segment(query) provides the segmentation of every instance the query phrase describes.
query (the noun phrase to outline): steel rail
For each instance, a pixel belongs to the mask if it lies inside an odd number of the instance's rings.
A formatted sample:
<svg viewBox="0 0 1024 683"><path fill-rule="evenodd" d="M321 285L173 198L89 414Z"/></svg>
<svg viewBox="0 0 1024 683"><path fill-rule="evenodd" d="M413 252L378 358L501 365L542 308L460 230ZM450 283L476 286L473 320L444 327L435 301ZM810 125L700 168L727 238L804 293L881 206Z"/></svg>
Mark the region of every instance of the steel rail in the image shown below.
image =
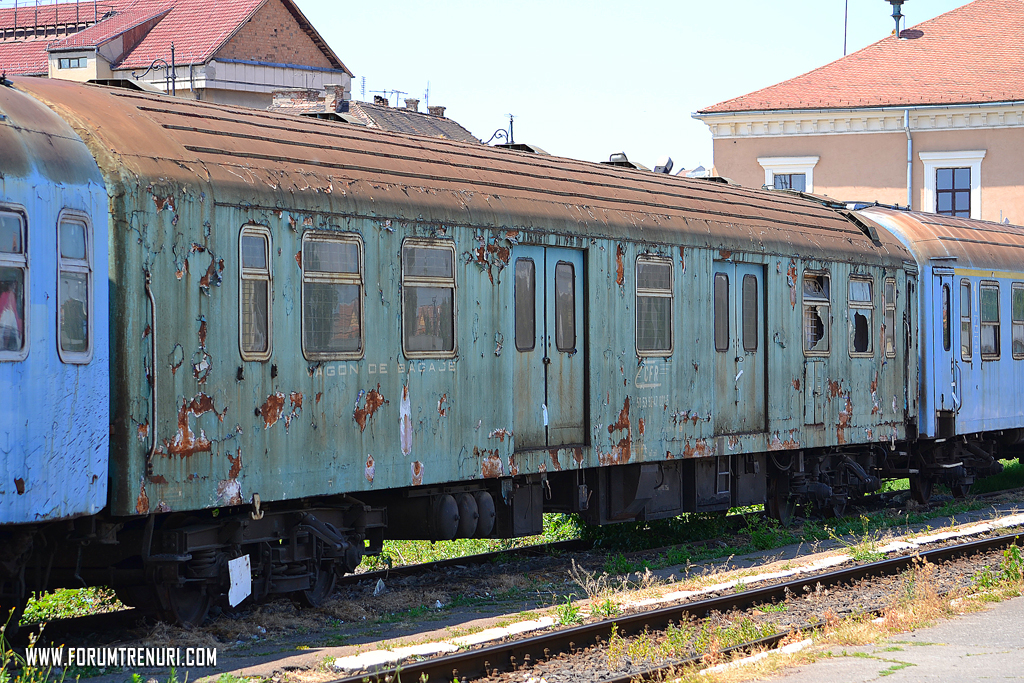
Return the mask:
<svg viewBox="0 0 1024 683"><path fill-rule="evenodd" d="M674 605L640 613L627 615L579 626L562 629L529 638L489 646L474 650L402 664L397 667L335 679L329 683L355 683L392 680L399 674L407 680L420 680L424 674L431 680L470 680L498 672L512 671L526 662L537 662L609 639L613 626L619 635L633 635L648 630L657 630L691 618L703 618L712 613L746 609L756 605L784 600L790 595L799 595L818 586L828 587L863 579L896 574L923 560L935 563L1014 545L1022 534L1013 533L855 566L822 574L803 576L793 580L758 588L748 588L740 593L718 596L699 601Z"/></svg>

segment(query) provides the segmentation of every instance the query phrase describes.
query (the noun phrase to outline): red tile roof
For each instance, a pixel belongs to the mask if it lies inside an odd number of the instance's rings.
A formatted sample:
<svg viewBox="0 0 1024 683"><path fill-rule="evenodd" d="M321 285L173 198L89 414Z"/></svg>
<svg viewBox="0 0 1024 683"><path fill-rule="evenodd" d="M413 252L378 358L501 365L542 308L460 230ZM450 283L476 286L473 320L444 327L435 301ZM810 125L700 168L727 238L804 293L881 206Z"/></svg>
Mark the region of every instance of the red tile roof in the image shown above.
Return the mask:
<svg viewBox="0 0 1024 683"><path fill-rule="evenodd" d="M976 0L971 3L905 30L902 38L891 36L838 60L790 80L702 109L699 114L725 113L749 111L974 103L1024 100L1024 0Z"/></svg>
<svg viewBox="0 0 1024 683"><path fill-rule="evenodd" d="M151 17L167 7L172 8L115 67L121 69L146 69L156 58L169 60L171 41L175 44L176 62L183 65L207 63L268 0L107 0L99 4L99 16L104 16L104 9L116 12L113 16L61 41L62 45L83 46L98 44L97 38L115 31L128 29L139 17L147 14ZM53 41L32 40L28 41L0 41L0 69L6 68L9 73L47 73L46 46ZM82 3L80 7L75 3L51 4L38 7L39 24L58 22L73 23L79 17L83 23L93 21L92 3ZM351 74L305 17L292 0L280 0L306 34L320 49L334 68ZM17 26L36 26L36 7L18 9ZM0 27L15 26L14 8L0 10Z"/></svg>
<svg viewBox="0 0 1024 683"><path fill-rule="evenodd" d="M91 47L98 47L135 27L142 25L152 20L161 20L173 7L165 0L156 7L133 8L116 14L90 27L61 40L49 43L48 50L58 50Z"/></svg>

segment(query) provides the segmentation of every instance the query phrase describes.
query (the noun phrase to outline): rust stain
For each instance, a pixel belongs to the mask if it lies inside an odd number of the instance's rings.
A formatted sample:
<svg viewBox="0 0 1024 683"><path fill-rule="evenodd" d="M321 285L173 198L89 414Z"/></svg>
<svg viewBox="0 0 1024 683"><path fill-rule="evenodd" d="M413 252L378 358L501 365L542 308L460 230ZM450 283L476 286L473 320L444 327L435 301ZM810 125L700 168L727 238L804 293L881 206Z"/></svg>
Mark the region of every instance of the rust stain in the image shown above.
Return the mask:
<svg viewBox="0 0 1024 683"><path fill-rule="evenodd" d="M168 195L167 197L161 197L154 195L153 198L157 211L167 210L171 211L175 210L174 200L172 195Z"/></svg>
<svg viewBox="0 0 1024 683"><path fill-rule="evenodd" d="M467 260L473 260L482 272L486 272L491 283L494 284L493 268L497 267L499 273L508 265L510 258L510 248L499 244L496 239L488 242L485 238L479 238L480 246L472 251Z"/></svg>
<svg viewBox="0 0 1024 683"><path fill-rule="evenodd" d="M208 328L207 322L204 318L200 318L200 324L198 334L198 344L200 349L206 349L206 344Z"/></svg>
<svg viewBox="0 0 1024 683"><path fill-rule="evenodd" d="M513 453L509 455L509 471L510 475L515 476L519 474L519 468L515 460L515 454Z"/></svg>
<svg viewBox="0 0 1024 683"><path fill-rule="evenodd" d="M144 339L148 337L151 334L152 330L151 325L147 324L144 329L143 338Z"/></svg>
<svg viewBox="0 0 1024 683"><path fill-rule="evenodd" d="M616 248L616 284L622 286L624 283L624 266L623 257L625 253L624 247L620 244Z"/></svg>
<svg viewBox="0 0 1024 683"><path fill-rule="evenodd" d="M788 268L786 272L787 276L787 281L790 291L790 296L791 306L795 308L797 296L797 271L795 262L791 260Z"/></svg>
<svg viewBox="0 0 1024 683"><path fill-rule="evenodd" d="M168 483L166 478L162 475L150 475L148 478L151 483L160 484L164 485Z"/></svg>
<svg viewBox="0 0 1024 683"><path fill-rule="evenodd" d="M303 403L303 394L299 392L291 392L289 396L291 407L290 413L284 417L286 430L290 427L291 421L299 415L301 411Z"/></svg>
<svg viewBox="0 0 1024 683"><path fill-rule="evenodd" d="M204 393L200 393L192 399L183 399L178 415L178 430L172 441L164 440L164 448L166 455L171 456L177 455L183 458L188 457L200 452L211 452L211 441L201 428L198 436L191 430L189 415L197 418L208 412L213 412L222 423L226 410L221 412L216 411L212 398Z"/></svg>
<svg viewBox="0 0 1024 683"><path fill-rule="evenodd" d="M725 259L727 259L731 258L733 252L729 250L720 250L720 258Z"/></svg>
<svg viewBox="0 0 1024 683"><path fill-rule="evenodd" d="M848 426L852 417L853 407L849 392L845 397L845 406L839 411L839 419L837 427L837 443L841 445L846 443L845 431Z"/></svg>
<svg viewBox="0 0 1024 683"><path fill-rule="evenodd" d="M488 450L482 450L474 446L474 456L481 459L481 474L483 478L497 478L503 476L504 472L504 466L496 449Z"/></svg>
<svg viewBox="0 0 1024 683"><path fill-rule="evenodd" d="M792 380L792 385L794 389L794 390L799 391L801 387L801 383L799 378Z"/></svg>
<svg viewBox="0 0 1024 683"><path fill-rule="evenodd" d="M685 258L684 247L680 245L679 250L680 260L680 264L682 269L682 273L685 274L686 265L685 262Z"/></svg>
<svg viewBox="0 0 1024 683"><path fill-rule="evenodd" d="M315 403L318 404L321 400L323 393L324 392L317 392L315 396Z"/></svg>
<svg viewBox="0 0 1024 683"><path fill-rule="evenodd" d="M500 428L493 430L489 433L488 438L498 438L500 442L504 442L506 437L510 439L513 435L513 431L505 428Z"/></svg>
<svg viewBox="0 0 1024 683"><path fill-rule="evenodd" d="M225 268L225 264L223 259L218 259L211 254L211 262L205 274L200 278L199 283L200 288L208 292L211 285L220 287L222 280L222 274Z"/></svg>
<svg viewBox="0 0 1024 683"><path fill-rule="evenodd" d="M147 442L149 435L149 425L148 421L138 425L137 430L138 438L140 442Z"/></svg>
<svg viewBox="0 0 1024 683"><path fill-rule="evenodd" d="M562 471L562 467L558 455L558 449L551 449L549 452L555 471Z"/></svg>
<svg viewBox="0 0 1024 683"><path fill-rule="evenodd" d="M368 454L364 472L364 475L367 481L372 484L374 480L375 474L375 462L372 455Z"/></svg>
<svg viewBox="0 0 1024 683"><path fill-rule="evenodd" d="M297 264L300 269L302 268L302 252L300 249L295 255L295 259Z"/></svg>
<svg viewBox="0 0 1024 683"><path fill-rule="evenodd" d="M279 391L267 397L263 405L259 407L259 414L263 417L265 425L265 429L268 429L275 424L280 418L284 408L285 399L285 395Z"/></svg>
<svg viewBox="0 0 1024 683"><path fill-rule="evenodd" d="M739 446L740 442L739 438L735 435L731 435L728 440L728 447L730 451L735 450Z"/></svg>
<svg viewBox="0 0 1024 683"><path fill-rule="evenodd" d="M673 460L674 458L673 454L669 451L666 451L666 457L665 455L666 460Z"/></svg>
<svg viewBox="0 0 1024 683"><path fill-rule="evenodd" d="M419 461L415 461L411 463L412 481L412 485L417 486L422 485L423 481L423 464Z"/></svg>
<svg viewBox="0 0 1024 683"><path fill-rule="evenodd" d="M366 393L364 407L358 407L358 398L357 401L357 406L354 412L354 419L360 427L360 432L364 431L367 422L379 408L388 403L380 392L380 385L378 382L377 389L372 389Z"/></svg>
<svg viewBox="0 0 1024 683"><path fill-rule="evenodd" d="M638 431L640 436L644 436L645 427L645 423L643 418L642 417L638 419Z"/></svg>
<svg viewBox="0 0 1024 683"><path fill-rule="evenodd" d="M582 447L577 447L573 449L573 458L577 465L581 467L584 459Z"/></svg>
<svg viewBox="0 0 1024 683"><path fill-rule="evenodd" d="M874 393L877 391L878 379L878 374L876 370L873 379L870 386L871 392Z"/></svg>
<svg viewBox="0 0 1024 683"><path fill-rule="evenodd" d="M178 280L182 280L183 275L189 271L189 262L187 258L185 258L182 263L182 267L176 270L176 277Z"/></svg>
<svg viewBox="0 0 1024 683"><path fill-rule="evenodd" d="M136 514L148 514L150 507L149 499L145 487L144 482L140 488L140 492L137 498L136 509Z"/></svg>
<svg viewBox="0 0 1024 683"><path fill-rule="evenodd" d="M447 416L448 408L446 405L447 401L447 394L443 394L439 400L437 409L440 416L444 417Z"/></svg>
<svg viewBox="0 0 1024 683"><path fill-rule="evenodd" d="M599 460L604 466L628 463L631 455L631 425L629 419L630 398L626 396L623 407L619 414L617 421L607 427L610 435L618 431L624 432L624 436L616 443L612 445L610 453L605 454L599 453Z"/></svg>
<svg viewBox="0 0 1024 683"><path fill-rule="evenodd" d="M242 465L242 461L240 449L238 449L234 458L228 453L228 458L231 463L231 467L229 471L229 479L236 479L240 472Z"/></svg>
<svg viewBox="0 0 1024 683"><path fill-rule="evenodd" d="M220 502L225 505L239 505L243 503L241 492L241 487L238 481L234 479L228 479L219 481L216 490L217 496Z"/></svg>
<svg viewBox="0 0 1024 683"><path fill-rule="evenodd" d="M790 430L788 437L784 441L779 432L774 432L768 445L768 450L772 451L789 450L797 449L801 446L796 438L797 430Z"/></svg>
<svg viewBox="0 0 1024 683"><path fill-rule="evenodd" d="M14 482L16 489L18 495L23 495L25 491L25 483L23 478L15 478Z"/></svg>
<svg viewBox="0 0 1024 683"><path fill-rule="evenodd" d="M829 399L837 397L842 391L841 382L834 381L832 380L828 380L828 389Z"/></svg>
<svg viewBox="0 0 1024 683"><path fill-rule="evenodd" d="M688 437L684 445L682 456L686 458L701 457L714 455L716 450L714 445L709 446L707 440L703 438L697 439L692 446Z"/></svg>

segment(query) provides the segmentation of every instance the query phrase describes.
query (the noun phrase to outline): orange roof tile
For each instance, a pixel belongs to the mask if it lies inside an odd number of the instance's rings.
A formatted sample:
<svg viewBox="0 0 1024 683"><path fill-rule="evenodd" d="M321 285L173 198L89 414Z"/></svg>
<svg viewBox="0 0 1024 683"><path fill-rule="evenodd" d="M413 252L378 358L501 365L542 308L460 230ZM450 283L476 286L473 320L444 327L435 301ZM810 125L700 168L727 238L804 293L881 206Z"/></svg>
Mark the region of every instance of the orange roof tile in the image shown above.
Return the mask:
<svg viewBox="0 0 1024 683"><path fill-rule="evenodd" d="M977 0L903 31L902 38L891 36L824 66L789 80L700 110L700 114L771 110L825 109L936 104L958 104L1024 100L1024 0Z"/></svg>

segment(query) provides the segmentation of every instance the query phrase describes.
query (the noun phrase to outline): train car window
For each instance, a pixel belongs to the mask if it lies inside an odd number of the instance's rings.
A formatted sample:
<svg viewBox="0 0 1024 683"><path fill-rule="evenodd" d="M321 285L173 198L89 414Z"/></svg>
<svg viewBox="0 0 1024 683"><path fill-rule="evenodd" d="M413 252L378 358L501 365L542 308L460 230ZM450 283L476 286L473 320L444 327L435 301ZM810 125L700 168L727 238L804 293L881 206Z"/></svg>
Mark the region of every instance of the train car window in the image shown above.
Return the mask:
<svg viewBox="0 0 1024 683"><path fill-rule="evenodd" d="M406 357L452 357L455 353L455 315L456 311L455 292L456 286L454 265L455 253L453 245L449 242L423 242L409 240L403 246L402 257L403 327L403 344Z"/></svg>
<svg viewBox="0 0 1024 683"><path fill-rule="evenodd" d="M725 494L730 492L731 486L731 456L716 456L717 483L716 488L718 494Z"/></svg>
<svg viewBox="0 0 1024 683"><path fill-rule="evenodd" d="M361 241L357 236L307 232L303 235L302 256L302 347L304 356L311 360L320 360L361 357L363 352L363 311L361 303L363 296Z"/></svg>
<svg viewBox="0 0 1024 683"><path fill-rule="evenodd" d="M517 351L532 351L536 345L536 271L534 259L520 258L515 261L515 339Z"/></svg>
<svg viewBox="0 0 1024 683"><path fill-rule="evenodd" d="M729 312L729 279L727 274L721 273L716 273L714 279L714 338L716 352L726 352L730 349L729 338L730 331Z"/></svg>
<svg viewBox="0 0 1024 683"><path fill-rule="evenodd" d="M26 314L25 302L28 276L28 263L26 251L26 238L25 221L20 213L0 211L0 361L23 360L27 353Z"/></svg>
<svg viewBox="0 0 1024 683"><path fill-rule="evenodd" d="M271 336L272 332L272 272L270 260L271 236L266 227L249 225L242 228L239 245L241 266L240 275L240 348L242 359L252 361L269 360L272 350Z"/></svg>
<svg viewBox="0 0 1024 683"><path fill-rule="evenodd" d="M1012 354L1014 359L1024 359L1024 283L1016 282L1012 284L1012 300L1011 304L1012 312Z"/></svg>
<svg viewBox="0 0 1024 683"><path fill-rule="evenodd" d="M804 349L805 355L828 355L830 351L830 328L831 324L830 309L830 276L826 273L805 272L803 280L803 303L804 313L803 317Z"/></svg>
<svg viewBox="0 0 1024 683"><path fill-rule="evenodd" d="M83 219L71 216L60 218L58 229L58 302L58 351L63 363L87 363L91 358L91 323L92 275L89 244L89 228Z"/></svg>
<svg viewBox="0 0 1024 683"><path fill-rule="evenodd" d="M575 290L575 279L574 266L566 262L557 262L555 270L555 333L556 347L559 351L572 352L576 351Z"/></svg>
<svg viewBox="0 0 1024 683"><path fill-rule="evenodd" d="M982 282L979 289L980 295L981 339L981 354L983 360L994 360L1000 357L1000 327L999 304L999 287L997 283Z"/></svg>
<svg viewBox="0 0 1024 683"><path fill-rule="evenodd" d="M756 276L748 274L743 276L742 287L742 343L745 351L756 351L758 347L758 318L759 314L758 293L758 284Z"/></svg>
<svg viewBox="0 0 1024 683"><path fill-rule="evenodd" d="M973 354L972 343L971 318L971 286L970 281L962 278L960 286L960 338L961 354L962 360L970 362Z"/></svg>
<svg viewBox="0 0 1024 683"><path fill-rule="evenodd" d="M636 264L637 301L636 306L636 345L638 354L642 356L661 355L671 355L673 347L672 328L673 293L673 269L671 260L648 257L639 257Z"/></svg>
<svg viewBox="0 0 1024 683"><path fill-rule="evenodd" d="M896 354L895 334L896 330L896 280L888 277L884 282L883 300L884 330L884 352L886 357L893 358ZM910 307L913 298L912 296L908 298L907 311L907 320L909 325Z"/></svg>
<svg viewBox="0 0 1024 683"><path fill-rule="evenodd" d="M942 285L941 296L942 296L941 303L942 308L941 315L943 351L949 351L951 347L951 323L950 318L951 314L950 295L950 289L948 285Z"/></svg>
<svg viewBox="0 0 1024 683"><path fill-rule="evenodd" d="M871 331L874 305L873 294L873 281L869 279L851 278L848 284L849 328L850 337L849 346L851 356L873 357L873 348Z"/></svg>

